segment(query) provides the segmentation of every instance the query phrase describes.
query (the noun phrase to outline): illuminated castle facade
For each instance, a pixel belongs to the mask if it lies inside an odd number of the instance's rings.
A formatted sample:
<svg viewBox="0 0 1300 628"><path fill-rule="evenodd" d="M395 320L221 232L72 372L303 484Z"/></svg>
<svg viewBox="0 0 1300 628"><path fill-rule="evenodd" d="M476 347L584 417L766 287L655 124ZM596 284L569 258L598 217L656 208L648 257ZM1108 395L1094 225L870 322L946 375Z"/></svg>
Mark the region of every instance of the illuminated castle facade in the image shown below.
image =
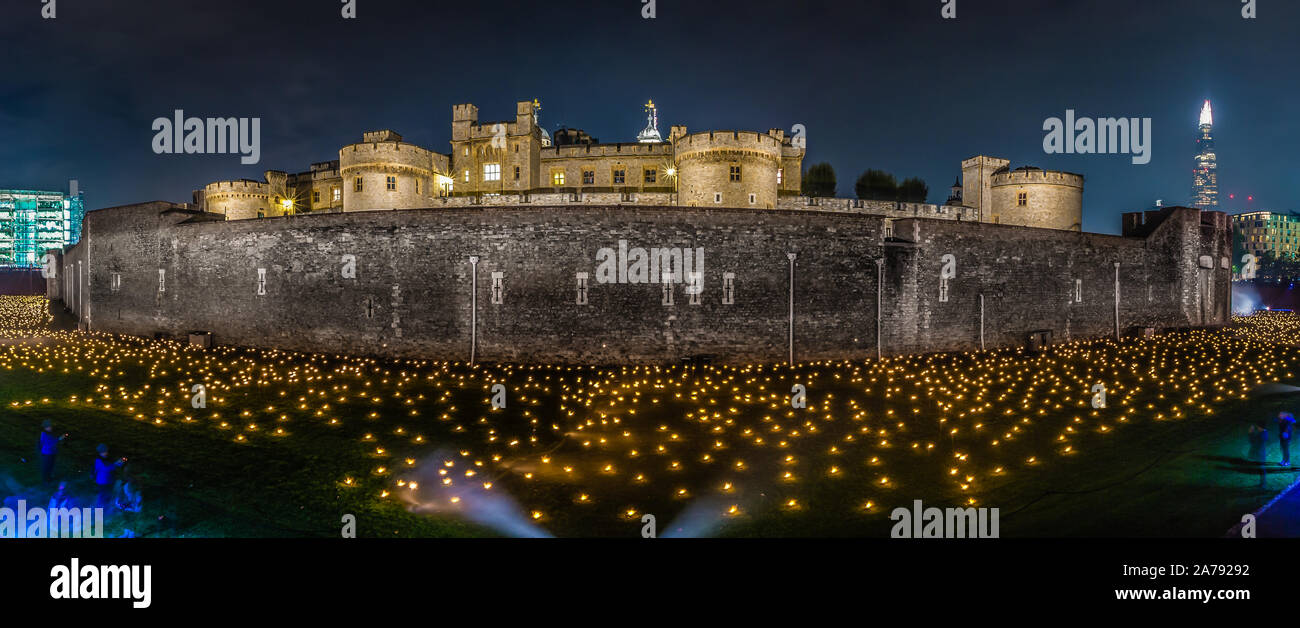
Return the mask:
<svg viewBox="0 0 1300 628"><path fill-rule="evenodd" d="M945 205L837 198L811 198L801 193L804 139L775 128L766 131L710 131L690 133L685 126L671 126L666 138L660 134L658 110L652 101L645 106L646 125L633 142L601 143L580 129L559 129L552 135L539 125L539 102L518 101L513 121L481 122L475 104L453 106L450 153L440 153L403 141L402 135L390 130L366 132L359 142L341 148L337 160L315 163L306 172L267 171L264 180L217 181L194 193L195 207L231 220L309 213L417 209L438 207L608 205L842 210L898 218L923 217L1080 231L1084 177L1076 174L1025 167L1012 169L1008 160L979 155L961 163L962 177Z"/></svg>
<svg viewBox="0 0 1300 628"><path fill-rule="evenodd" d="M402 136L391 130L364 133L361 142L342 147L337 160L312 164L308 171L295 174L268 170L264 181L242 180L213 182L194 194L198 207L234 220L310 212L342 212L407 209L465 205L562 204L632 204L662 206L711 206L776 208L779 196L797 196L801 183L803 144L781 130L688 132L686 126L672 126L666 139L658 130L658 112L653 102L646 104L647 125L634 142L602 144L576 128L557 131L554 138L539 125L539 102L518 101L514 120L480 123L478 107L470 103L453 106L451 153L440 153L402 141Z"/></svg>

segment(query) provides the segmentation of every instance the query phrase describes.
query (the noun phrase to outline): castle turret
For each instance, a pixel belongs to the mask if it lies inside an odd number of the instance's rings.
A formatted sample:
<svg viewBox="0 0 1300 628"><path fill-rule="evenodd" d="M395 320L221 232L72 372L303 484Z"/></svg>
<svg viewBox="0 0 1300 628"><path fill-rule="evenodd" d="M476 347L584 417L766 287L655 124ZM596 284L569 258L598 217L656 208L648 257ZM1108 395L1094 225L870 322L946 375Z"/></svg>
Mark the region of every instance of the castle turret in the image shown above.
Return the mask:
<svg viewBox="0 0 1300 628"><path fill-rule="evenodd" d="M343 190L343 211L357 211L383 209L407 209L430 206L430 197L438 195L434 187L433 156L427 149L403 142L400 135L390 129L364 133L362 143L349 145L340 150L340 171Z"/></svg>
<svg viewBox="0 0 1300 628"><path fill-rule="evenodd" d="M676 141L676 156L679 180L678 187L680 205L772 208L776 206L783 155L783 144L781 140L766 133L752 132L721 131L687 135Z"/></svg>
<svg viewBox="0 0 1300 628"><path fill-rule="evenodd" d="M243 179L210 183L204 189L202 194L204 209L208 212L222 215L228 220L238 220L265 217L272 213L270 184L263 182Z"/></svg>
<svg viewBox="0 0 1300 628"><path fill-rule="evenodd" d="M962 206L962 195L963 191L960 178L957 178L950 189L950 195L945 204L951 206Z"/></svg>
<svg viewBox="0 0 1300 628"><path fill-rule="evenodd" d="M652 100L645 105L647 117L647 127L638 134L637 139L638 143L661 143L663 140L657 127L658 123L657 109Z"/></svg>
<svg viewBox="0 0 1300 628"><path fill-rule="evenodd" d="M802 190L802 163L806 153L806 144L804 138L796 135L786 136L785 131L780 129L771 129L768 134L781 141L781 165L777 173L778 195L793 196L801 194Z"/></svg>
<svg viewBox="0 0 1300 628"><path fill-rule="evenodd" d="M544 144L550 145L550 138L538 125L539 101L533 100L516 102L516 118L512 121L478 123L478 108L471 104L459 105L455 107L450 168L455 193L472 195L528 192L539 185L540 151Z"/></svg>
<svg viewBox="0 0 1300 628"><path fill-rule="evenodd" d="M538 99L534 99L531 103L519 102L519 125L518 134L524 134L528 132L528 128L524 127L524 122L525 108L527 108L528 118L528 125L538 127L540 138L540 147L545 148L553 145L553 140L551 136L540 123L540 116L541 106Z"/></svg>
<svg viewBox="0 0 1300 628"><path fill-rule="evenodd" d="M1009 167L1009 160L981 155L962 161L962 201L965 206L980 210L980 215L987 216L992 203L992 179L993 173Z"/></svg>
<svg viewBox="0 0 1300 628"><path fill-rule="evenodd" d="M991 177L991 208L984 213L984 220L997 223L1043 228L1081 231L1082 214L1083 176L1073 173L1046 170L1027 166L1011 170L1004 169Z"/></svg>

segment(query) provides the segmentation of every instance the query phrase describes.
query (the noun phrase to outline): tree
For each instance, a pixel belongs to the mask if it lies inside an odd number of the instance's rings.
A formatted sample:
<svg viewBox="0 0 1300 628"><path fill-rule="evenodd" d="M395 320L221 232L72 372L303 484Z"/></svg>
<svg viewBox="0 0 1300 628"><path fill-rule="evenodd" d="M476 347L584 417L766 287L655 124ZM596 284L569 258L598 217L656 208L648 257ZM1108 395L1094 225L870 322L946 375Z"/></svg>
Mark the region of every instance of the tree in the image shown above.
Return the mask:
<svg viewBox="0 0 1300 628"><path fill-rule="evenodd" d="M893 201L898 197L899 189L894 176L884 171L867 169L858 179L855 185L855 191L858 199Z"/></svg>
<svg viewBox="0 0 1300 628"><path fill-rule="evenodd" d="M897 199L902 202L917 203L925 203L928 197L928 186L922 179L915 177L904 179L898 187Z"/></svg>
<svg viewBox="0 0 1300 628"><path fill-rule="evenodd" d="M1264 253L1258 264L1256 276L1257 281L1280 283L1294 281L1300 277L1300 261L1294 256L1281 257L1270 251Z"/></svg>
<svg viewBox="0 0 1300 628"><path fill-rule="evenodd" d="M1232 271L1235 275L1241 273L1241 262L1242 258L1246 253L1246 242L1245 235L1239 230L1234 228L1232 235Z"/></svg>
<svg viewBox="0 0 1300 628"><path fill-rule="evenodd" d="M835 197L837 186L836 176L833 168L829 163L823 162L810 166L803 175L802 182L802 194L806 196L819 197Z"/></svg>

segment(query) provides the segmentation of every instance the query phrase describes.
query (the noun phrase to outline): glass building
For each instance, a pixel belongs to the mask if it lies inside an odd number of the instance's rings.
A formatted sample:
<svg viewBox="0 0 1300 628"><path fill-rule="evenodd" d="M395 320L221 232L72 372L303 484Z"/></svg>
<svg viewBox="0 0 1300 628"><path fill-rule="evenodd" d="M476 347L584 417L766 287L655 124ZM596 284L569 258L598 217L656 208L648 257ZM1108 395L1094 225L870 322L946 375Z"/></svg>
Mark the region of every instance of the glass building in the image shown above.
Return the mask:
<svg viewBox="0 0 1300 628"><path fill-rule="evenodd" d="M1197 152L1194 165L1192 197L1191 205L1203 209L1216 209L1218 205L1217 164L1213 135L1213 118L1211 104L1207 99L1200 114L1199 131L1196 143Z"/></svg>
<svg viewBox="0 0 1300 628"><path fill-rule="evenodd" d="M0 267L34 268L40 266L43 255L50 249L59 249L78 241L85 212L83 196L75 180L70 182L69 193L36 190L0 189Z"/></svg>
<svg viewBox="0 0 1300 628"><path fill-rule="evenodd" d="M1285 213L1265 211L1255 211L1232 216L1234 231L1244 236L1244 251L1262 259L1266 257L1293 258L1300 254L1300 214L1289 212Z"/></svg>

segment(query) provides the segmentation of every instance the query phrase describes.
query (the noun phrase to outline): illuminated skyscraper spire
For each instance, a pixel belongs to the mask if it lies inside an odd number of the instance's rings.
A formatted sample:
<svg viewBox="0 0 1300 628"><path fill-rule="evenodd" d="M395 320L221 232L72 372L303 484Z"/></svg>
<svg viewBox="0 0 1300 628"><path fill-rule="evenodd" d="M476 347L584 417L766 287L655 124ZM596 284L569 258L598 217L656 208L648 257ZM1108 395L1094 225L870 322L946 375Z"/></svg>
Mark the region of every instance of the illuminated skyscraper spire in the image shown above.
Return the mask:
<svg viewBox="0 0 1300 628"><path fill-rule="evenodd" d="M1210 101L1206 100L1200 114L1199 129L1193 175L1192 205L1199 208L1214 209L1218 207L1217 163L1213 137L1213 115Z"/></svg>

